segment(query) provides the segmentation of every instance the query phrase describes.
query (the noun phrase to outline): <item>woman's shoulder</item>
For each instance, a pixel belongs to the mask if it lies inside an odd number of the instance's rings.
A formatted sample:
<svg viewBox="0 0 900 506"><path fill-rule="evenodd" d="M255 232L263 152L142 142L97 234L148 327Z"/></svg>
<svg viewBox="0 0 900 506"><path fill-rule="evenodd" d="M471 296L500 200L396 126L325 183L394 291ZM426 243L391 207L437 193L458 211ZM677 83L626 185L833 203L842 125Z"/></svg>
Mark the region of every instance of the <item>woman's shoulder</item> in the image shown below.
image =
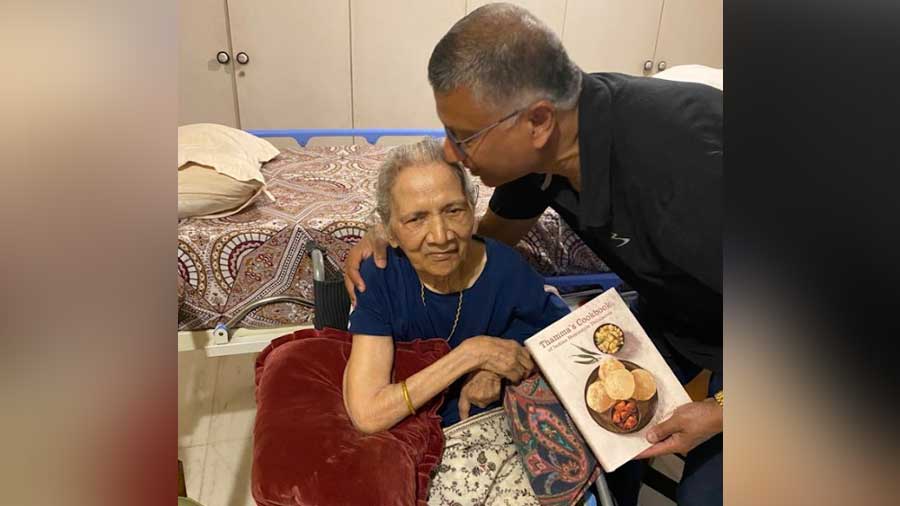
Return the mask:
<svg viewBox="0 0 900 506"><path fill-rule="evenodd" d="M483 238L488 256L488 264L486 271L490 280L502 288L506 294L526 293L522 289L527 286L543 286L544 279L527 261L516 249L502 242L489 238Z"/></svg>
<svg viewBox="0 0 900 506"><path fill-rule="evenodd" d="M519 252L512 247L500 241L486 237L478 236L485 244L486 251L489 260L492 264L492 268L497 268L498 264L503 267L503 270L513 269L530 268L530 266ZM498 261L495 264L494 260Z"/></svg>
<svg viewBox="0 0 900 506"><path fill-rule="evenodd" d="M409 264L408 259L397 250L389 247L386 252L386 266L384 269L380 268L375 264L374 257L371 256L363 261L360 265L360 274L367 286L371 284L382 285L388 288L401 281Z"/></svg>

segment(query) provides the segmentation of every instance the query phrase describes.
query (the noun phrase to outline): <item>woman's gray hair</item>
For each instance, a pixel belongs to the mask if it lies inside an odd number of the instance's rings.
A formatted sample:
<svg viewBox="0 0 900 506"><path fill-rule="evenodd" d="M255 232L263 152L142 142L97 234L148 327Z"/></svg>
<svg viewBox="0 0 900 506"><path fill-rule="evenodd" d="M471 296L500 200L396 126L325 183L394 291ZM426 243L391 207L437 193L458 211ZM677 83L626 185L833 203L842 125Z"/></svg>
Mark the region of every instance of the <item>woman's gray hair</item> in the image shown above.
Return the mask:
<svg viewBox="0 0 900 506"><path fill-rule="evenodd" d="M575 108L581 89L582 71L568 56L558 36L545 24L524 8L509 3L494 3L480 7L458 21L436 45L431 55L428 66L428 80L436 93L448 93L462 85L470 89L478 101L496 108L522 108L538 100L547 99L562 111Z"/></svg>
<svg viewBox="0 0 900 506"><path fill-rule="evenodd" d="M399 172L408 168L420 167L437 163L444 165L455 173L458 178L463 192L470 207L474 211L477 198L477 192L469 176L465 170L457 165L447 163L443 157L443 144L432 137L428 137L416 143L400 145L392 149L385 160L380 166L376 189L376 212L384 225L388 225L391 217L392 199L392 190Z"/></svg>

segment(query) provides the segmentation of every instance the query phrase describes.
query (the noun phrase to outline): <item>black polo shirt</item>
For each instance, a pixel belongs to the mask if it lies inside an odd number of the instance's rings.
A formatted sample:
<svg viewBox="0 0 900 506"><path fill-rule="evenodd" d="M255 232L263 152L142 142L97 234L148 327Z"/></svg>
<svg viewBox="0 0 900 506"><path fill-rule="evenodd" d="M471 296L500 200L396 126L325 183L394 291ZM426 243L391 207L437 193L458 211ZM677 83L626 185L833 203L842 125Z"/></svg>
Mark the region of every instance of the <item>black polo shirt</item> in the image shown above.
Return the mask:
<svg viewBox="0 0 900 506"><path fill-rule="evenodd" d="M544 174L532 174L498 187L491 198L490 209L499 216L513 220L537 217L550 205L605 263L640 294L639 317L653 337L664 336L667 342L691 362L714 371L722 371L722 181L723 133L722 92L710 86L612 73L583 74L583 86L579 100L578 127L581 186L580 195L564 177L554 176L546 188Z"/></svg>

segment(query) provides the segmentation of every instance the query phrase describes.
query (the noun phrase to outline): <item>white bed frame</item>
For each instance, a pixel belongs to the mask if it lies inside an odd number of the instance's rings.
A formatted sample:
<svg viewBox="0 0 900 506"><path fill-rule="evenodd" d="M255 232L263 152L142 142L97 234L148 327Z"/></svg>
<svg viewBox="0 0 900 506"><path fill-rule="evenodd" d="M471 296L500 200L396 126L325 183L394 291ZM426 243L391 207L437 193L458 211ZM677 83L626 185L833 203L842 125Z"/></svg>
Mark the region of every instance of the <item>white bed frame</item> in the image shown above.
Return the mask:
<svg viewBox="0 0 900 506"><path fill-rule="evenodd" d="M204 349L208 357L212 357L251 353L258 353L268 345L274 339L298 330L314 328L312 324L289 326L264 329L251 329L239 328L232 331L230 340L223 344L217 344L212 329L204 330L178 331L178 351L180 352Z"/></svg>
<svg viewBox="0 0 900 506"><path fill-rule="evenodd" d="M299 325L262 329L254 329L238 328L232 331L230 339L226 342L218 342L213 329L204 330L178 331L178 352L205 349L207 357L214 357L250 353L258 353L268 345L274 339L298 330L314 328L312 324ZM603 291L602 287L579 292L568 293L563 299L573 310L578 307L579 302L588 300ZM630 293L624 293L623 296L629 301ZM559 295L556 289L544 288L550 290Z"/></svg>

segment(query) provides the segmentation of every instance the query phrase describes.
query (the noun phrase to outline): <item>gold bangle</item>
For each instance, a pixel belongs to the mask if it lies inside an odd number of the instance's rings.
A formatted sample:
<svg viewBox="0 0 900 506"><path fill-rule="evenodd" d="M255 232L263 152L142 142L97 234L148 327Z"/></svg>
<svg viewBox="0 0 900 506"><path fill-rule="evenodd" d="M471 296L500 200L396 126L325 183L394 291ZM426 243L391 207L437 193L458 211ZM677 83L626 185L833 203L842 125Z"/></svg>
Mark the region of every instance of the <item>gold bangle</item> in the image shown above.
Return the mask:
<svg viewBox="0 0 900 506"><path fill-rule="evenodd" d="M405 380L400 382L402 394L409 410L410 414L414 416L416 413L409 394L407 386Z"/></svg>
<svg viewBox="0 0 900 506"><path fill-rule="evenodd" d="M714 397L716 401L720 406L724 407L724 395L723 390L719 390L721 391L716 392L714 396Z"/></svg>

